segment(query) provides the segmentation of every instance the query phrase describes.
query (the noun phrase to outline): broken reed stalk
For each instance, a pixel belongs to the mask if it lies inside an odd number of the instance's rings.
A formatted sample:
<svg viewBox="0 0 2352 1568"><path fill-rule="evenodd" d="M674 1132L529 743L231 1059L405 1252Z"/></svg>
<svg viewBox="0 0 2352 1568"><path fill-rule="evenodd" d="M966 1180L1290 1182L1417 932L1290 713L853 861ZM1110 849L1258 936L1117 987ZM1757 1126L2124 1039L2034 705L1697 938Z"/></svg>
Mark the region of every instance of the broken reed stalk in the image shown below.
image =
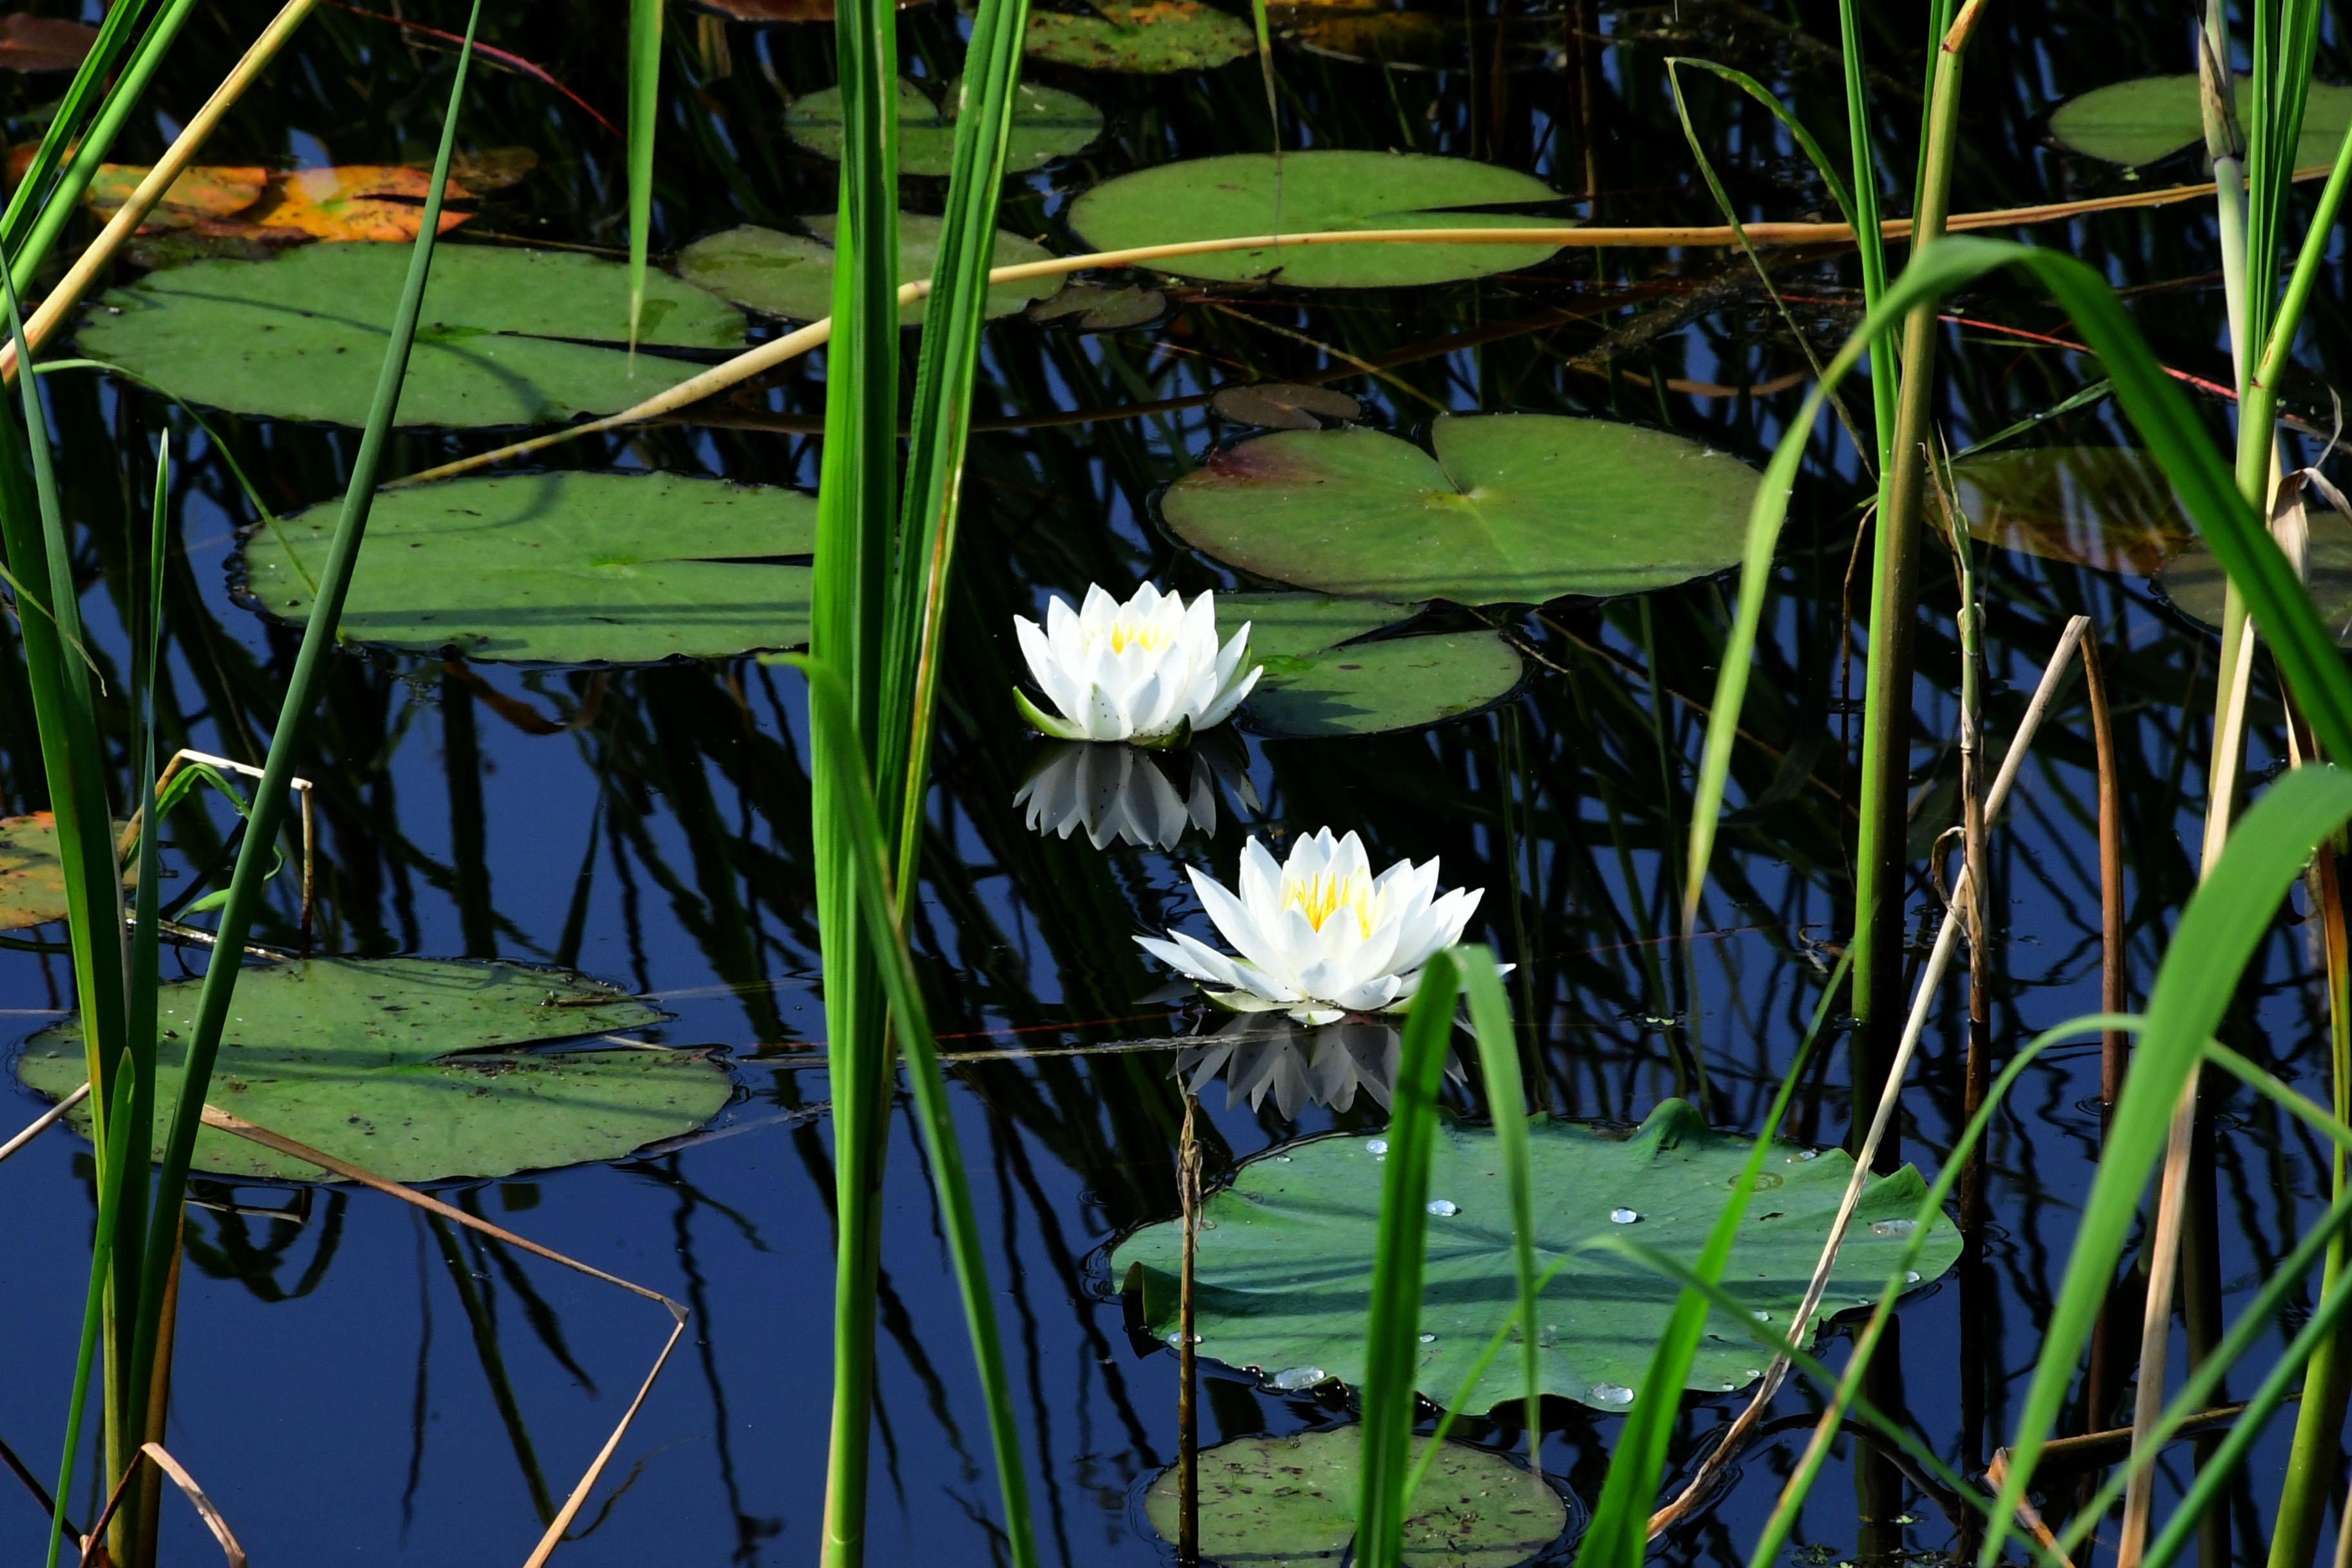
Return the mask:
<svg viewBox="0 0 2352 1568"><path fill-rule="evenodd" d="M1790 1342L1800 1342L1819 1306L1878 1148L1896 1110L1906 1068L1923 1035L1932 1005L1954 953L1964 922L1956 917L1946 919L1920 976L1907 1023L1872 1121L1802 1303L1791 1321ZM1708 1496L1737 1453L1761 1423L1765 1410L1791 1367L1788 1357L1774 1359L1748 1403L1675 1500L1654 1513L1649 1529L1653 1538L1691 1512ZM1987 823L1998 817L2042 720L2053 704L2068 665L2089 626L2087 616L2071 617L2019 722L1983 805ZM1853 1392L1870 1361L1884 1311L1871 1322L1849 1363L1838 1397L1824 1410L1797 1474L1810 1475L1815 1454L1835 1437ZM1965 866L1951 890L1954 908L1964 908L1970 879Z"/></svg>
<svg viewBox="0 0 2352 1568"><path fill-rule="evenodd" d="M2102 1011L2117 1015L2128 1010L2121 832L2121 791L2110 702L2099 640L2086 637L2082 646L2086 700L2091 711L2097 773L2097 810L2102 921ZM2115 1102L2121 1093L2126 1064L2126 1037L2122 1030L2109 1029L2101 1034L2101 1122L2103 1145Z"/></svg>
<svg viewBox="0 0 2352 1568"><path fill-rule="evenodd" d="M317 4L317 0L289 0L183 130L117 212L25 323L24 334L28 352L37 352L74 310L182 173L187 169L223 117L269 63ZM16 344L0 344L0 383L14 382L17 366Z"/></svg>
<svg viewBox="0 0 2352 1568"><path fill-rule="evenodd" d="M1853 243L1855 231L1845 224L1765 223L1732 226L1613 227L1549 226L1511 228L1331 231L1191 241L1070 256L996 267L988 274L992 284L1150 264L1189 257L1292 247L1361 244L1549 244L1563 247L1721 247L1738 245L1740 232L1755 246L1832 246ZM670 415L824 346L833 335L829 318L807 324L742 353L623 411L479 453L385 483L391 489L462 474L581 438ZM2090 200L1955 215L1943 225L1945 233L2026 226L2105 212L2160 205L2211 196L2214 186L2205 184ZM902 307L928 297L929 279L901 284L897 300ZM1912 226L1909 219L1891 219L1880 226L1885 238L1908 238ZM2297 178L2318 177L2328 170L2299 170Z"/></svg>
<svg viewBox="0 0 2352 1568"><path fill-rule="evenodd" d="M104 1533L129 1494L132 1483L142 1477L159 1491L162 1479L168 1477L184 1493L223 1550L228 1568L246 1568L247 1556L221 1511L189 1473L158 1441L145 1442L110 1495L101 1512L84 1539L77 1568L97 1568L107 1562L103 1548ZM143 1466L135 1462L142 1458L148 1462Z"/></svg>

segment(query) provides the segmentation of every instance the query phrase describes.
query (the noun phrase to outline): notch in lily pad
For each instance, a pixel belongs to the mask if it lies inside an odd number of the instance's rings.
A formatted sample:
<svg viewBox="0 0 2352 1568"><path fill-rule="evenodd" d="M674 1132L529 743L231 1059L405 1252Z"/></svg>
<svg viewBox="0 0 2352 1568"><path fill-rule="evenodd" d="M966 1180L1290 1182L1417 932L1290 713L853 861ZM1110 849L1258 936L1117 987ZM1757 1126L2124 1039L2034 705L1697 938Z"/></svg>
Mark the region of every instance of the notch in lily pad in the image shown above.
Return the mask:
<svg viewBox="0 0 2352 1568"><path fill-rule="evenodd" d="M1529 1129L1538 1257L1569 1259L1538 1300L1541 1390L1606 1411L1622 1411L1639 1400L1653 1351L1676 1307L1681 1282L1595 1243L1638 1224L1645 1246L1694 1265L1753 1146L1748 1136L1713 1131L1690 1104L1669 1099L1636 1131L1533 1118ZM1194 1325L1201 1355L1276 1377L1297 1368L1356 1387L1360 1383L1381 1196L1380 1138L1321 1137L1284 1146L1281 1159L1254 1159L1209 1201L1197 1239ZM1453 1401L1516 1297L1513 1232L1494 1132L1442 1121L1429 1176L1432 1223L1415 1388L1433 1402ZM1811 1335L1793 1320L1853 1167L1845 1152L1781 1145L1771 1152L1721 1281L1762 1322L1803 1342ZM1867 1181L1830 1280L1828 1311L1873 1300L1914 1238L1927 1185L1913 1167ZM1162 1338L1174 1328L1183 1247L1180 1221L1147 1226L1118 1245L1109 1266L1140 1298L1149 1331ZM1716 1313L1690 1366L1688 1390L1725 1394L1754 1383L1769 1358L1748 1329ZM1479 1414L1526 1394L1518 1358L1507 1352L1483 1372L1462 1411ZM1948 1270L1961 1250L1958 1229L1937 1214L1913 1265L1915 1287Z"/></svg>
<svg viewBox="0 0 2352 1568"><path fill-rule="evenodd" d="M814 215L804 219L809 234L791 234L755 226L741 226L698 239L677 256L680 276L750 310L792 321L814 321L832 314L837 221L833 215ZM940 218L901 212L898 216L900 281L929 278L935 264L941 226ZM993 318L1012 314L1057 290L1059 277L996 283L988 293L987 315ZM992 252L992 268L1048 259L1051 253L1020 237L999 230ZM927 302L918 299L900 307L900 325L919 327Z"/></svg>
<svg viewBox="0 0 2352 1568"><path fill-rule="evenodd" d="M1470 605L1538 604L1567 595L1606 597L1653 591L1726 570L1739 562L1759 476L1738 458L1682 437L1613 421L1539 415L1442 416L1431 428L1433 450L1370 428L1280 432L1229 446L1170 488L1161 500L1162 518L1178 538L1220 561L1262 577L1325 594L1391 601L1446 600Z"/></svg>
<svg viewBox="0 0 2352 1568"><path fill-rule="evenodd" d="M719 658L805 642L817 520L815 499L801 491L677 474L563 471L469 477L384 490L377 496L338 632L346 639L408 652L552 664L637 664L678 658ZM331 502L258 525L245 535L236 566L246 600L267 616L298 625L307 620L339 513Z"/></svg>
<svg viewBox="0 0 2352 1568"><path fill-rule="evenodd" d="M1018 85L1005 152L1006 173L1025 172L1082 150L1102 133L1103 115L1095 106L1070 91L1024 82ZM946 177L952 169L956 118L964 95L962 79L952 79L936 100L923 84L901 77L897 85L899 173L905 176ZM794 101L784 119L793 140L833 162L840 162L844 137L841 93L837 86L807 95Z"/></svg>
<svg viewBox="0 0 2352 1568"><path fill-rule="evenodd" d="M1069 226L1095 249L1110 250L1200 240L1334 230L1575 227L1564 218L1482 209L1541 207L1561 199L1545 182L1519 171L1457 158L1312 148L1283 154L1241 153L1163 163L1114 179L1085 192L1069 209ZM1225 282L1274 282L1295 288L1408 287L1474 279L1539 265L1557 252L1558 245L1538 243L1370 243L1251 249L1172 258L1157 265L1180 276Z"/></svg>
<svg viewBox="0 0 2352 1568"><path fill-rule="evenodd" d="M649 1026L667 1015L619 989L570 972L513 963L410 958L330 958L254 966L242 975L212 1080L211 1101L240 1118L399 1182L486 1177L623 1157L649 1143L698 1129L728 1103L732 1084L725 1067L705 1052L614 1048L546 1054L528 1047ZM16 1065L25 1085L56 1100L81 1086L87 1070L79 1021L73 1018L32 1036ZM309 1163L206 1127L196 1139L194 1169L234 1178L322 1180ZM157 1139L165 1138L203 981L187 979L161 987ZM88 1135L87 1101L69 1115L76 1129Z"/></svg>

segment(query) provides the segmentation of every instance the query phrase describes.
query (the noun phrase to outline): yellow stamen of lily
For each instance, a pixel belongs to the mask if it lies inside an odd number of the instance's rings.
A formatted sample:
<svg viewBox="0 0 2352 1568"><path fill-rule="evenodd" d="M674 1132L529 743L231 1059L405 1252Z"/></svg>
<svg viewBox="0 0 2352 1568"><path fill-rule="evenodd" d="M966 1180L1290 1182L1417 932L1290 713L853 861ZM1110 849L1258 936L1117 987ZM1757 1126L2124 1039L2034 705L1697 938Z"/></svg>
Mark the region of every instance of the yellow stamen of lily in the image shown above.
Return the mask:
<svg viewBox="0 0 2352 1568"><path fill-rule="evenodd" d="M1326 872L1295 879L1286 875L1282 888L1283 906L1302 911L1311 927L1319 931L1330 918L1344 910L1355 916L1362 934L1368 937L1374 923L1370 906L1371 879L1360 872L1343 875Z"/></svg>

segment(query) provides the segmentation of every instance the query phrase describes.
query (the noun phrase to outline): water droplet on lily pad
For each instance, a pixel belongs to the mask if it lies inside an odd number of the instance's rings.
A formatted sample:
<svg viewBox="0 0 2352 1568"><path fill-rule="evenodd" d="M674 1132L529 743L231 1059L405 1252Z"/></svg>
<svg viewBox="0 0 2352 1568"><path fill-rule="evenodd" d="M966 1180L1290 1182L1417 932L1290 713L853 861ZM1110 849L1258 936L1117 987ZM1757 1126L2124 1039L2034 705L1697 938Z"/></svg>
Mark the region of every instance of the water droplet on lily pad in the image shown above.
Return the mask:
<svg viewBox="0 0 2352 1568"><path fill-rule="evenodd" d="M1923 1278L1919 1270L1912 1269L1906 1272L1905 1278L1907 1284L1916 1284L1921 1282Z"/></svg>
<svg viewBox="0 0 2352 1568"><path fill-rule="evenodd" d="M1437 1341L1438 1337L1435 1333L1423 1331L1418 1337L1420 1342L1425 1344L1433 1343Z"/></svg>
<svg viewBox="0 0 2352 1568"><path fill-rule="evenodd" d="M1595 1399L1611 1405L1628 1405L1633 1401L1634 1392L1631 1387L1607 1383L1601 1383L1592 1385L1591 1393Z"/></svg>
<svg viewBox="0 0 2352 1568"><path fill-rule="evenodd" d="M1276 1373L1267 1380L1273 1388L1280 1391L1290 1392L1307 1389L1326 1380L1327 1374L1322 1368L1309 1365L1286 1368Z"/></svg>
<svg viewBox="0 0 2352 1568"><path fill-rule="evenodd" d="M1759 1309L1752 1311L1751 1315L1755 1321L1769 1323L1772 1320L1770 1313L1767 1310Z"/></svg>
<svg viewBox="0 0 2352 1568"><path fill-rule="evenodd" d="M1375 1138L1368 1141L1365 1146L1366 1152L1377 1157L1385 1156L1390 1149L1386 1140Z"/></svg>
<svg viewBox="0 0 2352 1568"><path fill-rule="evenodd" d="M1908 1236L1916 1229L1916 1221L1909 1218L1895 1218L1873 1222L1869 1227L1873 1236L1884 1238L1892 1238Z"/></svg>
<svg viewBox="0 0 2352 1568"><path fill-rule="evenodd" d="M1621 1206L1612 1210L1610 1215L1612 1222L1620 1225L1628 1225L1637 1223L1641 1216L1637 1212L1629 1207Z"/></svg>
<svg viewBox="0 0 2352 1568"><path fill-rule="evenodd" d="M1450 1200L1441 1199L1430 1200L1426 1205L1427 1213L1439 1217L1451 1217L1459 1214L1459 1206Z"/></svg>

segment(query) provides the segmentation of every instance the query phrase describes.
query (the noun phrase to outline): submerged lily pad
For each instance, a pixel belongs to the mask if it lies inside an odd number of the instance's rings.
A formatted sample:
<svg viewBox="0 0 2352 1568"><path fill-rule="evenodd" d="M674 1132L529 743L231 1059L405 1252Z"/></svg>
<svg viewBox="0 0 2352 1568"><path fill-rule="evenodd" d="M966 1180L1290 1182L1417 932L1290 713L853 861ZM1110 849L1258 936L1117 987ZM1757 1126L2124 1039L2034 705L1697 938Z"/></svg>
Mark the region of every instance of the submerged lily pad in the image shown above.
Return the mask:
<svg viewBox="0 0 2352 1568"><path fill-rule="evenodd" d="M1639 1399L1650 1356L1675 1306L1680 1284L1611 1250L1579 1250L1596 1239L1619 1235L1694 1263L1749 1152L1750 1138L1709 1131L1694 1106L1669 1099L1636 1131L1537 1119L1530 1125L1538 1256L1571 1258L1538 1300L1542 1390L1602 1409L1623 1410ZM1377 1152L1364 1137L1330 1137L1287 1146L1285 1160L1254 1160L1209 1201L1197 1245L1195 1326L1202 1356L1265 1372L1281 1386L1360 1383L1381 1192ZM1449 1402L1517 1299L1511 1224L1494 1133L1445 1122L1435 1144L1422 1328L1425 1336L1414 1384L1426 1398ZM1725 1289L1788 1332L1853 1166L1846 1153L1782 1145L1769 1155L1723 1276ZM1926 1184L1908 1167L1867 1184L1832 1278L1826 1310L1849 1307L1878 1289L1908 1240ZM1171 1220L1144 1228L1117 1247L1110 1267L1140 1290L1150 1331L1164 1337L1176 1320L1181 1226ZM1686 1386L1718 1393L1753 1383L1768 1357L1743 1326L1717 1313L1701 1342ZM1509 1348L1483 1373L1464 1410L1475 1414L1524 1395L1524 1374ZM1930 1279L1952 1266L1961 1248L1957 1230L1938 1215L1916 1269Z"/></svg>
<svg viewBox="0 0 2352 1568"><path fill-rule="evenodd" d="M1017 174L1080 151L1101 134L1103 114L1085 100L1068 92L1024 82L1019 84L1007 145L1005 172ZM957 111L961 100L962 81L951 81L938 102L917 82L902 78L898 83L898 165L901 174L944 177L951 172ZM793 139L828 159L839 162L844 137L840 89L833 87L796 100L786 116L786 127Z"/></svg>
<svg viewBox="0 0 2352 1568"><path fill-rule="evenodd" d="M1266 429L1320 429L1327 422L1343 424L1354 421L1360 415L1360 403L1349 395L1326 386L1270 382L1229 385L1213 394L1211 405L1225 419Z"/></svg>
<svg viewBox="0 0 2352 1568"><path fill-rule="evenodd" d="M674 474L566 471L460 478L378 494L339 627L347 639L430 654L452 648L472 658L562 663L646 663L675 657L723 658L756 649L788 648L805 641L812 568L782 558L808 556L814 550L816 501L801 491ZM262 612L288 622L306 621L340 506L330 502L257 528L247 535L240 556L245 590Z"/></svg>
<svg viewBox="0 0 2352 1568"><path fill-rule="evenodd" d="M1220 1444L1198 1454L1200 1549L1203 1560L1233 1568L1277 1568L1340 1563L1354 1538L1361 1488L1361 1427L1350 1426L1284 1436L1250 1436ZM1501 1456L1449 1440L1441 1444L1403 1523L1403 1562L1411 1568L1514 1568L1556 1542L1568 1521L1565 1502L1546 1481ZM1146 1516L1165 1542L1177 1541L1181 1508L1176 1466L1154 1479L1145 1497ZM1414 1437L1411 1454L1417 1464L1431 1439Z"/></svg>
<svg viewBox="0 0 2352 1568"><path fill-rule="evenodd" d="M2200 84L2195 74L2143 77L2101 88L2070 100L2051 113L2051 133L2063 147L2104 161L2133 166L2152 163L2204 142ZM2311 87L2295 156L2297 169L2331 164L2352 119L2352 87L2314 82ZM2237 77L2237 95L2242 107L2251 89L2251 78Z"/></svg>
<svg viewBox="0 0 2352 1568"><path fill-rule="evenodd" d="M2306 497L2307 584L2316 611L2342 647L2352 647L2352 523L2315 496ZM2227 575L2200 541L2170 560L2155 582L2164 599L2182 613L2218 630L2223 619Z"/></svg>
<svg viewBox="0 0 2352 1568"><path fill-rule="evenodd" d="M697 1128L725 1106L731 1086L723 1066L698 1053L616 1049L549 1055L510 1048L654 1025L666 1015L617 989L565 971L508 963L401 958L373 960L333 958L255 966L240 976L207 1100L231 1114L400 1182L487 1176L621 1157L649 1142ZM195 1142L195 1169L235 1177L326 1180L317 1166L207 1127ZM24 1084L58 1100L84 1082L84 1051L78 1019L32 1036L16 1067ZM188 979L162 986L158 1145L164 1137L203 982ZM71 1113L76 1129L88 1132L87 1104Z"/></svg>
<svg viewBox="0 0 2352 1568"><path fill-rule="evenodd" d="M1275 157L1260 153L1232 154L1160 164L1114 179L1084 193L1068 211L1069 225L1095 249L1118 249L1195 240L1338 230L1574 226L1561 219L1459 209L1554 203L1559 195L1538 178L1517 171L1455 158L1342 150L1307 150ZM1199 279L1236 282L1268 280L1300 288L1404 287L1471 279L1539 265L1559 247L1536 244L1357 244L1257 249L1188 257L1156 264L1162 270Z"/></svg>
<svg viewBox="0 0 2352 1568"><path fill-rule="evenodd" d="M1422 728L1486 707L1509 693L1525 673L1520 655L1494 629L1479 629L1351 641L1413 618L1423 607L1296 594L1223 595L1217 605L1221 625L1252 625L1251 655L1265 670L1244 710L1249 727L1272 735L1295 738L1337 737Z"/></svg>
<svg viewBox="0 0 2352 1568"><path fill-rule="evenodd" d="M678 255L677 263L681 276L752 310L806 322L830 316L833 307L835 217L823 214L803 219L812 234L797 235L744 225L699 239ZM901 281L929 276L935 263L941 220L902 212L898 216ZM992 318L1011 314L1057 290L1061 279L1047 277L996 285L990 289L987 312ZM999 230L992 251L992 267L1044 260L1052 254L1018 237ZM927 301L917 300L900 308L902 326L919 326Z"/></svg>
<svg viewBox="0 0 2352 1568"><path fill-rule="evenodd" d="M1440 417L1432 427L1435 456L1400 437L1368 429L1281 432L1228 447L1169 489L1161 513L1178 537L1220 560L1263 576L1329 594L1403 601L1441 598L1469 605L1541 603L1568 594L1600 597L1648 591L1727 569L1740 559L1757 473L1732 457L1677 436L1604 420L1530 415Z"/></svg>
<svg viewBox="0 0 2352 1568"><path fill-rule="evenodd" d="M400 244L329 243L301 247L270 260L205 260L171 268L110 293L79 330L79 347L89 356L120 365L183 400L248 414L360 426L369 411L412 247ZM696 374L702 366L655 353L626 352L628 270L619 264L573 253L446 244L437 247L396 416L402 426L486 426L550 423L625 408ZM640 342L647 348L735 349L743 342L744 319L715 296L657 272L648 275Z"/></svg>
<svg viewBox="0 0 2352 1568"><path fill-rule="evenodd" d="M2193 531L2160 468L2145 449L2118 447L2050 446L2003 450L1958 459L1949 470L1971 537L1997 546L2051 560L2141 575L2152 574L2194 539Z"/></svg>
<svg viewBox="0 0 2352 1568"><path fill-rule="evenodd" d="M1208 69L1224 65L1254 51L1255 40L1248 25L1234 16L1193 0L1097 0L1096 12L1083 14L1032 10L1024 39L1024 51L1035 59L1080 68L1143 74L1163 74Z"/></svg>

